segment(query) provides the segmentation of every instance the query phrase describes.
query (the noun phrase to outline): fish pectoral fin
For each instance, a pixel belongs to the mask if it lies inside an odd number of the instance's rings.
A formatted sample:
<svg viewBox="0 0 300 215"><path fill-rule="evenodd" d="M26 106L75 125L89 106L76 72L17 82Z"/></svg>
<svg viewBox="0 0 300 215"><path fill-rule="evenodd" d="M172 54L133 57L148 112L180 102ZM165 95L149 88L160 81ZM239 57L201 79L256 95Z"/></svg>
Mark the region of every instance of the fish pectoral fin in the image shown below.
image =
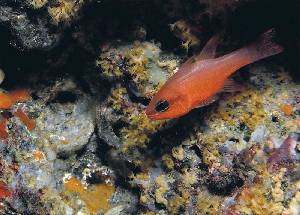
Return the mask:
<svg viewBox="0 0 300 215"><path fill-rule="evenodd" d="M203 48L200 54L197 58L196 60L212 59L215 58L216 53L216 49L221 39L220 35L218 34L215 35L209 39L209 40Z"/></svg>
<svg viewBox="0 0 300 215"><path fill-rule="evenodd" d="M213 96L209 98L204 101L203 101L197 106L195 107L198 108L203 107L209 105L213 103L217 100L219 99L219 95L214 95L216 96Z"/></svg>
<svg viewBox="0 0 300 215"><path fill-rule="evenodd" d="M224 86L222 90L222 92L230 92L228 93L239 92L245 90L246 87L243 85L239 83L238 83L232 79L227 79L224 84Z"/></svg>

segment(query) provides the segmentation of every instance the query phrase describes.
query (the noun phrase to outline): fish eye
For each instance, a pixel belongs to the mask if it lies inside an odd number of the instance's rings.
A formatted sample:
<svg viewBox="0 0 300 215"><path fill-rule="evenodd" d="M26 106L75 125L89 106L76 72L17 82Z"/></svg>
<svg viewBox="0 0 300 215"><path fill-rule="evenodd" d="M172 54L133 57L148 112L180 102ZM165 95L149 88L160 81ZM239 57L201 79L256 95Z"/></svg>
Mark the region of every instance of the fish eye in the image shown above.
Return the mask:
<svg viewBox="0 0 300 215"><path fill-rule="evenodd" d="M164 111L168 110L169 106L169 102L166 100L161 100L157 102L155 108L156 111L159 112L166 112Z"/></svg>

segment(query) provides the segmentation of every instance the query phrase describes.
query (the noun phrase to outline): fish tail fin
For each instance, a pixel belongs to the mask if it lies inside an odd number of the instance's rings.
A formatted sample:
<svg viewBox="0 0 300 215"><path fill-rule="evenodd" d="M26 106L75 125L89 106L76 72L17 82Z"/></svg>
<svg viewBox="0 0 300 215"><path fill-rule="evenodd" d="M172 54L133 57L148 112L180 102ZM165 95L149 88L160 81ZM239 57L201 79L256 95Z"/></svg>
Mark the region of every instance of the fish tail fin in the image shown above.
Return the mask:
<svg viewBox="0 0 300 215"><path fill-rule="evenodd" d="M251 44L247 47L249 55L253 63L254 62L267 57L281 53L284 50L283 47L274 41L276 33L275 29L273 28L272 28L261 35L257 41Z"/></svg>

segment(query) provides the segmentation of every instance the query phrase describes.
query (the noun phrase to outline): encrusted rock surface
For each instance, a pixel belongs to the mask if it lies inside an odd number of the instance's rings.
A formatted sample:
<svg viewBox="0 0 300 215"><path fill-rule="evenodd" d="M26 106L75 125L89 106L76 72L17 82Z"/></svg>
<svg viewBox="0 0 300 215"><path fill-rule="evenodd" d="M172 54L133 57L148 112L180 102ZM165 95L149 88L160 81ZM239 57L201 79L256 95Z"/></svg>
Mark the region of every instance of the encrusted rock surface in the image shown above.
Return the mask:
<svg viewBox="0 0 300 215"><path fill-rule="evenodd" d="M284 68L290 53L288 47L285 54L273 57L242 69L233 77L246 87L240 92L232 94L223 94L218 101L207 107L197 109L178 119L159 121L150 121L144 112L149 100L188 57L198 52L213 33L222 33L224 40L218 50L219 56L245 44L271 25L279 28L279 40L287 29L280 29L286 21L294 18L292 12L285 11L287 3L260 2L255 0L243 1L171 1L59 0L37 0L15 1L2 0L0 4L0 36L5 35L0 43L1 50L0 68L5 74L0 96L18 97L7 108L1 99L0 102L0 142L0 214L74 214L83 215L104 214L109 215L148 214L299 214L300 194L299 162L300 158L300 86L291 75L298 73ZM258 14L262 22L252 24L247 14L254 14L260 7L271 5L266 15ZM253 31L247 35L238 30L240 20ZM267 18L278 11L286 15L280 20ZM290 3L289 7L298 8L296 4Z"/></svg>

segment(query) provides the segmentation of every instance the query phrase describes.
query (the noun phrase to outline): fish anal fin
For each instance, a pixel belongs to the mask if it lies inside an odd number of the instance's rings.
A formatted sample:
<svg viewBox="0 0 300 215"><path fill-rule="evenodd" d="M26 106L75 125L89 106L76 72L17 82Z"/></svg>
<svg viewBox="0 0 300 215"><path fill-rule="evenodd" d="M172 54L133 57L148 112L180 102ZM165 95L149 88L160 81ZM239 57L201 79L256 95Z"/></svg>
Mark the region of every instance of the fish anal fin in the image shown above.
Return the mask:
<svg viewBox="0 0 300 215"><path fill-rule="evenodd" d="M219 95L214 95L216 96L213 96L207 99L206 100L201 102L198 106L195 107L198 108L202 107L207 106L213 103L217 100L219 99Z"/></svg>
<svg viewBox="0 0 300 215"><path fill-rule="evenodd" d="M216 49L219 43L221 38L219 34L217 34L212 37L211 37L203 48L201 52L197 57L197 60L211 59L215 58L216 53Z"/></svg>
<svg viewBox="0 0 300 215"><path fill-rule="evenodd" d="M237 82L232 79L227 79L224 84L224 86L222 90L222 92L227 92L231 93L238 92L245 90L246 88L245 86Z"/></svg>

